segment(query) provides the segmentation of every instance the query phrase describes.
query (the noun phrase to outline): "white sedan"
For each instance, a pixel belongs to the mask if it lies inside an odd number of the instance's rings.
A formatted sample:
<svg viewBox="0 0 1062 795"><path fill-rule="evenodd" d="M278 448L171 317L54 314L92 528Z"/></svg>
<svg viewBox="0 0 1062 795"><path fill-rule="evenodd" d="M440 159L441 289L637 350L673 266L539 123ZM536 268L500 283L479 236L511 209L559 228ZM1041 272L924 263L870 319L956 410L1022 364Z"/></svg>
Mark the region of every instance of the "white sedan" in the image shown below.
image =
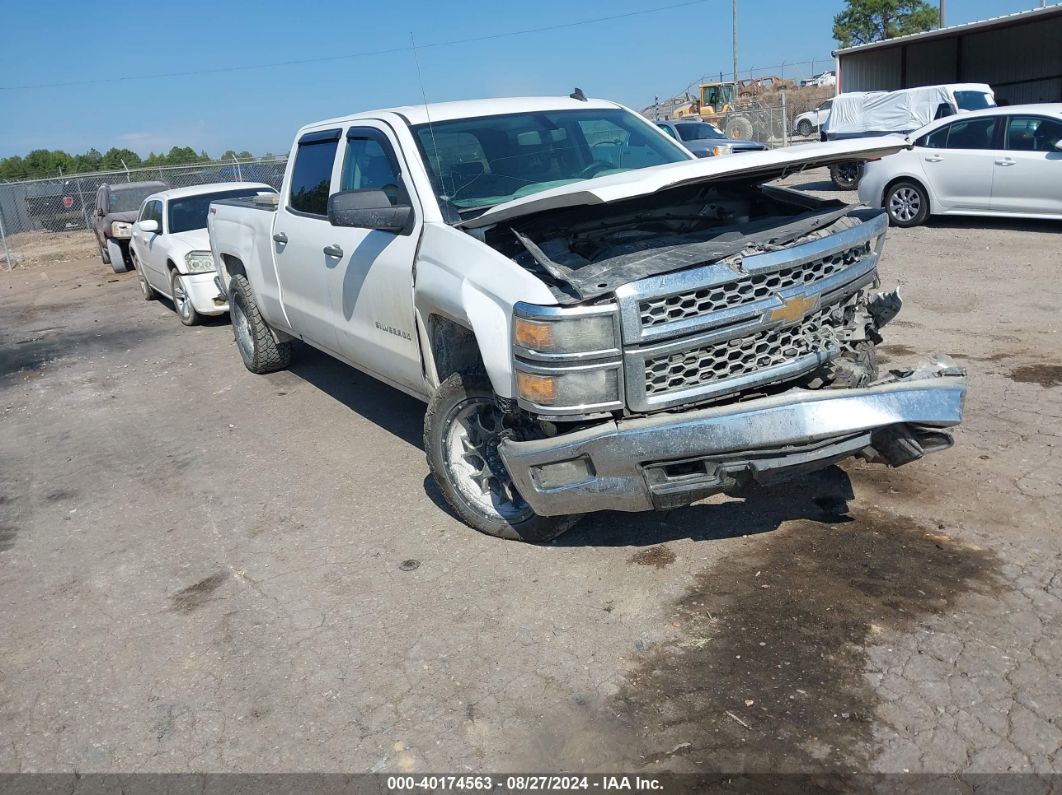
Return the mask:
<svg viewBox="0 0 1062 795"><path fill-rule="evenodd" d="M132 230L130 253L143 296L148 301L160 295L171 299L182 323L189 326L197 324L203 316L220 315L228 311L228 305L214 281L215 268L209 242L207 219L210 203L217 200L253 196L276 191L265 183L232 182L206 184L154 193L144 200Z"/></svg>
<svg viewBox="0 0 1062 795"><path fill-rule="evenodd" d="M858 188L860 200L872 207L884 208L894 226L909 227L923 223L929 215L967 215L1062 219L1062 103L996 107L937 120L907 136L912 148L867 164Z"/></svg>

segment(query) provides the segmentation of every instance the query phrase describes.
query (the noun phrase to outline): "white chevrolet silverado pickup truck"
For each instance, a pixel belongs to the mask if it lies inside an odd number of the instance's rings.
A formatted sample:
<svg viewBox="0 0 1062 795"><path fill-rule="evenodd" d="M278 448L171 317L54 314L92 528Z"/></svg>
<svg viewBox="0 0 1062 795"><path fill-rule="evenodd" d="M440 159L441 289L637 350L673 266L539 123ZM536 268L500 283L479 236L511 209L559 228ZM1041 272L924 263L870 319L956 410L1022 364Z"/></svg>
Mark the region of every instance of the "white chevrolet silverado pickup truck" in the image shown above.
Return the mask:
<svg viewBox="0 0 1062 795"><path fill-rule="evenodd" d="M278 201L229 200L212 203L208 221L219 286L230 298L236 346L250 371L263 374L288 365L292 340L301 340L428 403L423 440L430 470L455 514L478 531L536 542L557 536L587 511L669 509L715 494L823 467L853 456L898 467L952 443L945 429L961 422L966 386L964 373L942 357L880 374L875 353L881 329L899 310L898 294L879 291L877 267L887 225L885 214L767 184L799 169L887 155L906 145L896 138L821 143L730 158L696 159L646 120L616 103L582 99L524 98L445 103L368 112L307 125L295 137Z"/></svg>

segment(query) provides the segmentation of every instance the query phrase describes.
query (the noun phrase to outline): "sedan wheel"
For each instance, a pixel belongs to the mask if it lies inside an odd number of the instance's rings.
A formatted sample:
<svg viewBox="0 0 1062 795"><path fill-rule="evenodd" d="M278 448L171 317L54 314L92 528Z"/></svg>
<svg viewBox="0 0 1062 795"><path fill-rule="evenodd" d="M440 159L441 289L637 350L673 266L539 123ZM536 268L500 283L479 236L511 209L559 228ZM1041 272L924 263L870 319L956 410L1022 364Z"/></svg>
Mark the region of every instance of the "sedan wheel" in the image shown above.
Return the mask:
<svg viewBox="0 0 1062 795"><path fill-rule="evenodd" d="M891 221L894 225L905 228L915 226L924 222L928 214L928 199L923 189L915 183L905 181L892 186L887 192L885 203L885 207Z"/></svg>
<svg viewBox="0 0 1062 795"><path fill-rule="evenodd" d="M176 271L172 271L171 276L171 292L173 303L181 321L185 325L190 326L197 325L201 320L192 303L191 299L183 282L183 277Z"/></svg>

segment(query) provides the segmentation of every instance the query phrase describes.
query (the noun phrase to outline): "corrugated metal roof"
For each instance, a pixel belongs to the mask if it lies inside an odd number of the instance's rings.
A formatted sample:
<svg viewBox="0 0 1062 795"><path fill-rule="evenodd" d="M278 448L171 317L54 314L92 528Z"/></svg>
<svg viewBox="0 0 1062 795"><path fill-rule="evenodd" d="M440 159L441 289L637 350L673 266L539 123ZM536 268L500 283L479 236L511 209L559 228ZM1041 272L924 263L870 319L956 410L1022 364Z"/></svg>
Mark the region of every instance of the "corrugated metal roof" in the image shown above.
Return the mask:
<svg viewBox="0 0 1062 795"><path fill-rule="evenodd" d="M835 57L852 53L892 47L913 42L936 38L942 38L1028 22L1040 18L1048 18L1062 14L1062 2L1043 8L1038 8L987 19L879 41L836 50L832 53Z"/></svg>

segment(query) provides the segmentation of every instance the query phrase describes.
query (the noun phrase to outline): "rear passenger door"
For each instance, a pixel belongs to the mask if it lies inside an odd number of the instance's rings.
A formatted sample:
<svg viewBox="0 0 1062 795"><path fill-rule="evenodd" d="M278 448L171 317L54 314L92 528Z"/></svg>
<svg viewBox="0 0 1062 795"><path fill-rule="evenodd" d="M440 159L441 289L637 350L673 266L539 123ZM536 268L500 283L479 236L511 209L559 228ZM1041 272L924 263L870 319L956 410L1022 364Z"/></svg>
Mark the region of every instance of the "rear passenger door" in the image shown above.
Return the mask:
<svg viewBox="0 0 1062 795"><path fill-rule="evenodd" d="M993 116L958 120L936 130L922 138L922 165L931 186L936 204L935 210L965 210L986 211L990 209L994 166L997 128L1000 117Z"/></svg>
<svg viewBox="0 0 1062 795"><path fill-rule="evenodd" d="M305 133L298 141L288 185L275 218L272 242L282 303L293 331L316 346L334 353L339 349L333 321L334 309L330 295L332 272L338 262L323 251L333 242L332 228L327 219L327 201L337 178L336 156L342 130L336 128Z"/></svg>
<svg viewBox="0 0 1062 795"><path fill-rule="evenodd" d="M1003 150L996 152L992 199L992 209L1003 212L1062 215L1062 152L1054 147L1062 137L1062 120L1032 115L1007 117Z"/></svg>

